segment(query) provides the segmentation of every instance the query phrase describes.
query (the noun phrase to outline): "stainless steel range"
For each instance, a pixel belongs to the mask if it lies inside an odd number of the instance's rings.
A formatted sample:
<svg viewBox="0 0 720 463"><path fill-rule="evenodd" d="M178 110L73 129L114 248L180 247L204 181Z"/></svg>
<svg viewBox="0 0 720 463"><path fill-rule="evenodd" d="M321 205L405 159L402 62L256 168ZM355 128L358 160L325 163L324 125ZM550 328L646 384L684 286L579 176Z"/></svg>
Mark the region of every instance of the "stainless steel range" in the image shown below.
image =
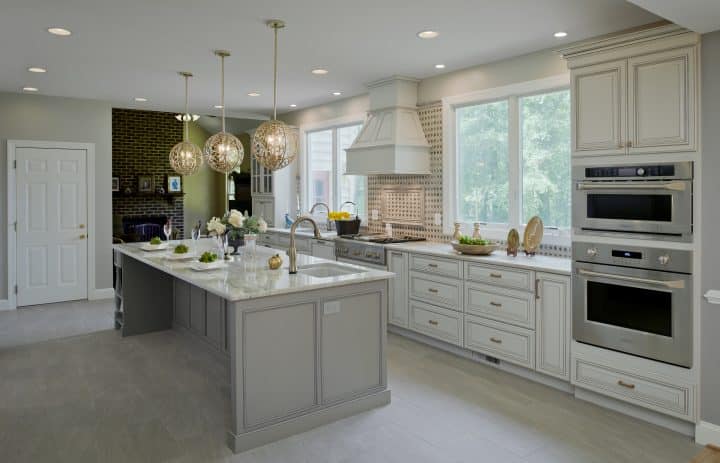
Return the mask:
<svg viewBox="0 0 720 463"><path fill-rule="evenodd" d="M644 247L576 242L573 246L573 337L577 341L689 368L692 364L693 329L692 266L692 252L683 250L668 250Z"/></svg>
<svg viewBox="0 0 720 463"><path fill-rule="evenodd" d="M381 234L370 234L366 235L343 235L335 240L335 253L338 260L352 263L377 266L378 267L386 267L386 261L385 244L400 243L415 241L423 241L426 239L407 236L391 237Z"/></svg>

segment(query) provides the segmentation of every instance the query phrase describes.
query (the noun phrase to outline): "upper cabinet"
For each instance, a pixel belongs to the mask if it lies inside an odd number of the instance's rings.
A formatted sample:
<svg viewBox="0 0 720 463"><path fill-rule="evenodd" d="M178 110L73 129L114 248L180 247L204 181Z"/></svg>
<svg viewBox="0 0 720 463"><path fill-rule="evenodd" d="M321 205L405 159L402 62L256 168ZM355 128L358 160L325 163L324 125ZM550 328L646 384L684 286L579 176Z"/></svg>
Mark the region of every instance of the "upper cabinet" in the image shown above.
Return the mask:
<svg viewBox="0 0 720 463"><path fill-rule="evenodd" d="M698 49L699 35L671 24L660 26L629 34L581 44L561 51L571 70L572 118L573 156L593 156L688 152L697 151Z"/></svg>

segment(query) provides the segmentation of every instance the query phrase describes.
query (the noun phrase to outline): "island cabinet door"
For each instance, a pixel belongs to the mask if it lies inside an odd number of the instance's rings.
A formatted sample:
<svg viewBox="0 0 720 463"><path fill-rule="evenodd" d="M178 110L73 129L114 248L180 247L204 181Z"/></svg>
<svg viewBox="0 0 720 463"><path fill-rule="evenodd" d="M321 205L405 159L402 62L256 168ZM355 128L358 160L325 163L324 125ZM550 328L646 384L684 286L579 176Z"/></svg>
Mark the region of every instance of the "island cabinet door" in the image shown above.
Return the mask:
<svg viewBox="0 0 720 463"><path fill-rule="evenodd" d="M206 292L198 287L191 286L190 297L190 329L194 332L202 336L206 336Z"/></svg>
<svg viewBox="0 0 720 463"><path fill-rule="evenodd" d="M243 312L242 335L244 339L242 355L242 386L244 390L244 415L245 429L268 424L313 408L317 403L317 342L316 303L312 302L255 311Z"/></svg>
<svg viewBox="0 0 720 463"><path fill-rule="evenodd" d="M206 334L208 341L218 349L225 350L226 343L225 336L226 331L225 316L225 301L221 298L211 293L207 293L206 298Z"/></svg>
<svg viewBox="0 0 720 463"><path fill-rule="evenodd" d="M323 404L328 404L361 395L383 385L383 365L381 361L382 338L384 329L382 291L372 293L347 296L324 302L321 309L321 395Z"/></svg>
<svg viewBox="0 0 720 463"><path fill-rule="evenodd" d="M175 279L174 286L174 324L175 324L184 328L190 328L190 285L182 280Z"/></svg>

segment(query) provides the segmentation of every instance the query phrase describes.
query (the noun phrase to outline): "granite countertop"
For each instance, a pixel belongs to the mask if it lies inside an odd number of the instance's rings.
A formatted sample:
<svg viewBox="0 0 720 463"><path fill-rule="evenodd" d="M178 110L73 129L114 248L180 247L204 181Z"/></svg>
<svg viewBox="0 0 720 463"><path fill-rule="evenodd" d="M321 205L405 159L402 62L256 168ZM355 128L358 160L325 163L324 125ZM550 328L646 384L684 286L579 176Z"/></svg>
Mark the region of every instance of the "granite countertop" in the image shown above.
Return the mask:
<svg viewBox="0 0 720 463"><path fill-rule="evenodd" d="M204 251L217 251L214 240L202 239L196 242L189 240L171 241L167 250L145 251L139 247L144 243L137 243L114 245L114 249L137 260L225 299L229 301L238 301L319 289L349 285L392 278L394 273L371 269L356 265L344 263L340 264L329 260L298 254L297 263L299 268L311 264L330 263L358 269L361 273L325 278L315 277L300 273L293 275L289 275L289 257L282 254L283 264L279 270L269 270L267 263L268 258L278 252L258 245L255 260L233 257L224 268L205 271L195 271L189 267L193 260L181 261L174 261L167 258L177 244L183 243L190 247L190 252L198 256Z"/></svg>
<svg viewBox="0 0 720 463"><path fill-rule="evenodd" d="M385 245L388 250L403 251L433 256L458 259L466 261L487 264L492 264L567 275L571 275L571 259L566 258L539 255L533 256L526 256L520 251L516 257L507 256L505 250L498 250L488 256L477 256L460 254L454 250L449 243L427 242L416 242L392 244Z"/></svg>
<svg viewBox="0 0 720 463"><path fill-rule="evenodd" d="M324 224L318 224L321 229L321 235L322 239L329 240L333 240L337 237L337 233L334 231L324 231ZM314 237L314 234L312 228L300 228L300 227L296 229L296 236L301 237ZM272 227L267 229L267 232L272 233L290 234L290 228L281 228Z"/></svg>

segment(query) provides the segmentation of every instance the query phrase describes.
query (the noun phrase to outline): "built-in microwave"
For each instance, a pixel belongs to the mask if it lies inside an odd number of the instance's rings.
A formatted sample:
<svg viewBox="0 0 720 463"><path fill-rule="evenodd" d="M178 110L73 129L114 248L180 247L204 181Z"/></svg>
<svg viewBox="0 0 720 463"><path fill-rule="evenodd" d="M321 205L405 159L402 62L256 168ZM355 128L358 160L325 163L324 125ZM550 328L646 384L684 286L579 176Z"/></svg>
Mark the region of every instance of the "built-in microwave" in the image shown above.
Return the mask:
<svg viewBox="0 0 720 463"><path fill-rule="evenodd" d="M691 242L693 230L692 208L693 204L693 170L691 161L648 165L633 165L594 167L577 166L573 168L573 226L576 233L591 234L621 234L641 238L651 238Z"/></svg>

